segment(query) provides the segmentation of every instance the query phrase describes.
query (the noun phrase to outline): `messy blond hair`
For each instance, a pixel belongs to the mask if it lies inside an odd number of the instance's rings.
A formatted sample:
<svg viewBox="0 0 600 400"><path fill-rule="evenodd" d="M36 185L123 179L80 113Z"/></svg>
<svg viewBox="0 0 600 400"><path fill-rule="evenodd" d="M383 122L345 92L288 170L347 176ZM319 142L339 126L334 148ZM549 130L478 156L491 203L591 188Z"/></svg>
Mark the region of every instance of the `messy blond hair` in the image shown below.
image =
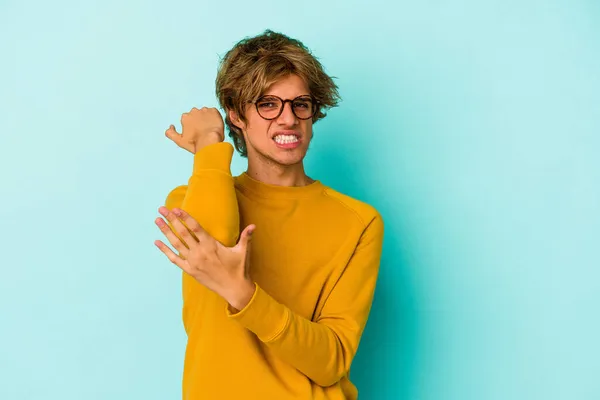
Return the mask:
<svg viewBox="0 0 600 400"><path fill-rule="evenodd" d="M238 42L220 61L216 81L216 94L221 107L225 110L226 117L225 122L236 149L243 157L247 157L247 148L241 129L234 125L228 115L228 110L233 110L242 122L246 123L245 111L248 102L254 102L265 92L268 87L280 79L292 74L297 75L307 83L310 93L317 102L317 110L312 119L313 123L325 117L325 110L337 106L340 99L337 86L331 77L327 75L319 61L303 43L280 33L267 30L258 36L245 38Z"/></svg>

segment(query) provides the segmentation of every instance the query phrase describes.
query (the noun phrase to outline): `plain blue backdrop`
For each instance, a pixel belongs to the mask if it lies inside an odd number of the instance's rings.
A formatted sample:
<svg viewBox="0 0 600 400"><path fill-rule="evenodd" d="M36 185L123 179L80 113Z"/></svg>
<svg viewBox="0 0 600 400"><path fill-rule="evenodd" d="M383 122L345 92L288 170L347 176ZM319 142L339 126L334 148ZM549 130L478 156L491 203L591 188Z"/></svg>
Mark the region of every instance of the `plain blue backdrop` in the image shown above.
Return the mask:
<svg viewBox="0 0 600 400"><path fill-rule="evenodd" d="M600 2L594 0L532 1L270 1L32 1L0 0L0 245L0 400L179 399L185 339L181 318L180 273L152 243L162 235L153 222L169 190L188 181L193 158L164 137L165 129L193 107L215 106L214 81L218 60L236 41L269 28L302 40L318 56L340 87L343 103L315 126L315 138L306 161L308 173L336 189L378 207L386 222L383 262L372 313L351 373L363 399L460 400L600 400L600 115ZM245 160L235 156L233 173L245 170Z"/></svg>

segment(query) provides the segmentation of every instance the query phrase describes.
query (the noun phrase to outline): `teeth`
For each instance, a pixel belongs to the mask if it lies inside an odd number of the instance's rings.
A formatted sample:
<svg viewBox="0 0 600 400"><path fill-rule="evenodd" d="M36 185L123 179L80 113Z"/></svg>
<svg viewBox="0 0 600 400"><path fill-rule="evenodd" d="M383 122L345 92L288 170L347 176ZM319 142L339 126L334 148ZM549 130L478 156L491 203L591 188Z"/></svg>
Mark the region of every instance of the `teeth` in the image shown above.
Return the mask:
<svg viewBox="0 0 600 400"><path fill-rule="evenodd" d="M298 138L294 135L277 135L274 139L277 143L282 144L294 143L298 141Z"/></svg>

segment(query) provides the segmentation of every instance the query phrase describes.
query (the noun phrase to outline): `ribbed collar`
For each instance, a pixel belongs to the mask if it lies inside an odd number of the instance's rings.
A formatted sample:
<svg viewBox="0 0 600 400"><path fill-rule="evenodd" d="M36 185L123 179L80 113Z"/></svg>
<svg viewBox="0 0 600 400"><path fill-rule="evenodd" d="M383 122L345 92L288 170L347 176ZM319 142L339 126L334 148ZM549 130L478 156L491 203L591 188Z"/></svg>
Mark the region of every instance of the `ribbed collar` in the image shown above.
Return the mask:
<svg viewBox="0 0 600 400"><path fill-rule="evenodd" d="M236 177L236 184L240 186L242 190L246 189L254 194L264 198L273 199L296 199L310 197L322 193L325 187L318 179L308 185L302 186L280 186L268 184L257 180L251 177L244 171L243 173Z"/></svg>

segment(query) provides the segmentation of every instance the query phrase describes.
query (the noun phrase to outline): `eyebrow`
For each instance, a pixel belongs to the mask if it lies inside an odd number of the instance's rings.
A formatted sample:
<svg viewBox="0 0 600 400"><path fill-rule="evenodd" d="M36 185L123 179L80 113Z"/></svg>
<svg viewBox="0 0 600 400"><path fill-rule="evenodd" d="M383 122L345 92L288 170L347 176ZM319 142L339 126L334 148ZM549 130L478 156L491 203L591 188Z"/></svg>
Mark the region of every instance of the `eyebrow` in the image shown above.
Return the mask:
<svg viewBox="0 0 600 400"><path fill-rule="evenodd" d="M265 94L261 97L280 97L274 94ZM309 97L312 95L308 94L303 94L299 95L292 98L305 97Z"/></svg>

